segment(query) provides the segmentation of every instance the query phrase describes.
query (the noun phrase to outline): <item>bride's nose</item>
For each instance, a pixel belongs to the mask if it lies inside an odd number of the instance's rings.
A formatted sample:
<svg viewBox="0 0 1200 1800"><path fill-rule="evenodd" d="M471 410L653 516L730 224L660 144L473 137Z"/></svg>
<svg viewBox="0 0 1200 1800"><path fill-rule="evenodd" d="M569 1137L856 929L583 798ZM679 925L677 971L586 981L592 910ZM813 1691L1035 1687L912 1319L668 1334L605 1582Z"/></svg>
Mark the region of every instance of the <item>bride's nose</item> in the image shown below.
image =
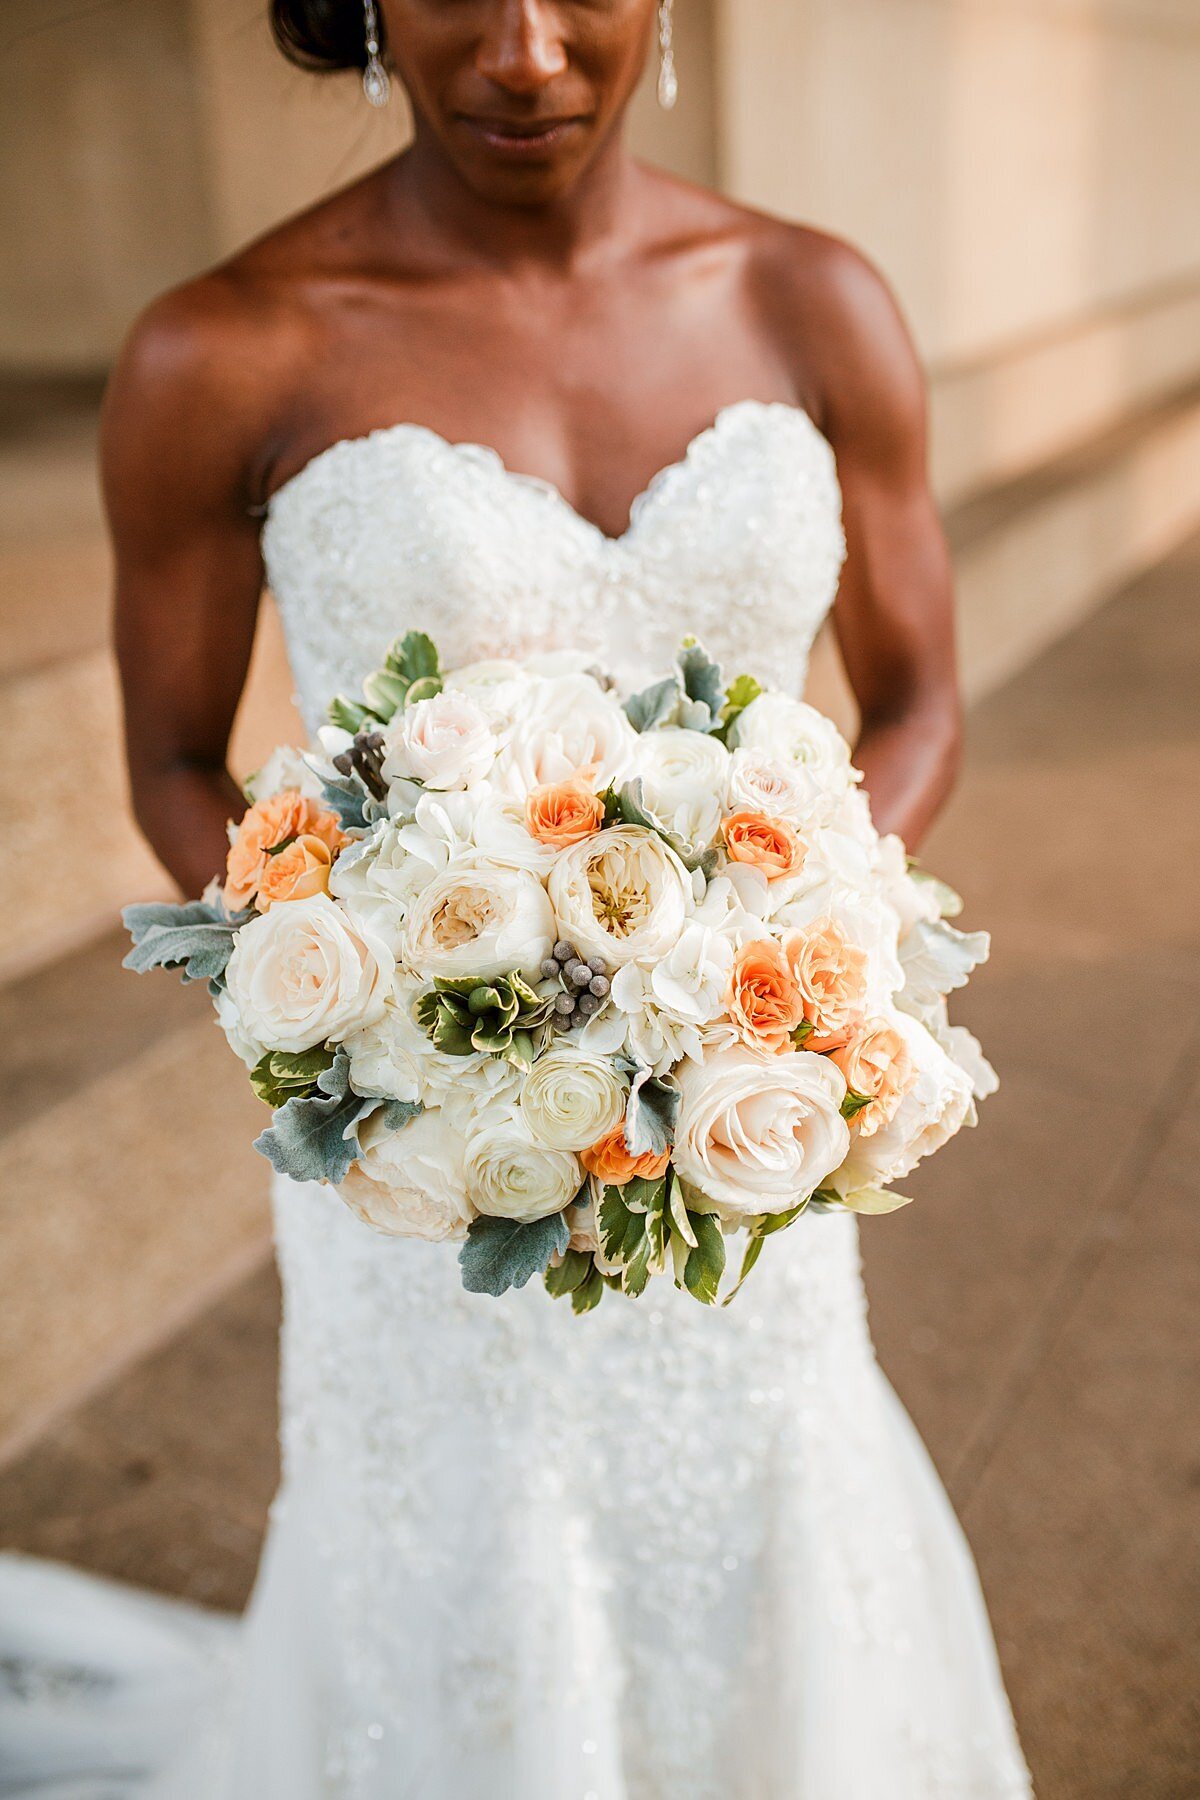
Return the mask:
<svg viewBox="0 0 1200 1800"><path fill-rule="evenodd" d="M497 0L476 51L476 66L480 74L512 93L536 93L566 68L568 61L556 15L558 7L545 4L545 0Z"/></svg>

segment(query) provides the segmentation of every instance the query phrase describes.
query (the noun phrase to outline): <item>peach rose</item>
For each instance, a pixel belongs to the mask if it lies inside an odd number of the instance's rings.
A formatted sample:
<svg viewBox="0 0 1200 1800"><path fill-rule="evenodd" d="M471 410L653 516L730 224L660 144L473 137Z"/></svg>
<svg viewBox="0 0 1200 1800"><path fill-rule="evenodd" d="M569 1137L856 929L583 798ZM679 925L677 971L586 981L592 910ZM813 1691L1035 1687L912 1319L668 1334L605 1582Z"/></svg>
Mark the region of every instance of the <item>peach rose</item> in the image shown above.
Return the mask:
<svg viewBox="0 0 1200 1800"><path fill-rule="evenodd" d="M792 826L783 820L750 810L741 810L726 817L721 825L729 859L759 868L769 881L795 874L802 868L807 848Z"/></svg>
<svg viewBox="0 0 1200 1800"><path fill-rule="evenodd" d="M659 1154L647 1152L637 1156L631 1154L625 1143L623 1122L617 1124L592 1145L580 1153L580 1160L587 1171L607 1185L622 1186L636 1178L655 1181L664 1175L670 1160L670 1151Z"/></svg>
<svg viewBox="0 0 1200 1800"><path fill-rule="evenodd" d="M539 786L528 795L525 814L527 829L539 841L557 848L565 848L580 842L600 829L604 816L604 802L579 777Z"/></svg>
<svg viewBox="0 0 1200 1800"><path fill-rule="evenodd" d="M844 1042L850 1027L861 1013L867 990L867 954L849 942L843 929L828 916L787 934L783 940L783 950L802 997L804 1017L813 1028L805 1049L831 1049Z"/></svg>
<svg viewBox="0 0 1200 1800"><path fill-rule="evenodd" d="M236 911L248 906L254 899L275 847L305 835L315 836L326 845L332 856L347 842L335 813L321 809L317 803L296 790L286 790L255 803L244 815L228 855L224 896L226 907Z"/></svg>
<svg viewBox="0 0 1200 1800"><path fill-rule="evenodd" d="M800 991L781 946L775 940L750 940L737 952L730 978L728 1010L738 1034L747 1044L771 1054L794 1048L790 1033L803 1022L804 1012Z"/></svg>
<svg viewBox="0 0 1200 1800"><path fill-rule="evenodd" d="M905 1039L885 1018L863 1021L842 1047L831 1052L831 1060L842 1070L849 1091L870 1097L871 1103L854 1116L852 1127L860 1136L869 1137L890 1122L913 1079L913 1064Z"/></svg>
<svg viewBox="0 0 1200 1800"><path fill-rule="evenodd" d="M269 857L258 882L257 907L263 913L274 903L309 898L318 893L328 892L332 853L328 845L318 836L306 832L277 854Z"/></svg>

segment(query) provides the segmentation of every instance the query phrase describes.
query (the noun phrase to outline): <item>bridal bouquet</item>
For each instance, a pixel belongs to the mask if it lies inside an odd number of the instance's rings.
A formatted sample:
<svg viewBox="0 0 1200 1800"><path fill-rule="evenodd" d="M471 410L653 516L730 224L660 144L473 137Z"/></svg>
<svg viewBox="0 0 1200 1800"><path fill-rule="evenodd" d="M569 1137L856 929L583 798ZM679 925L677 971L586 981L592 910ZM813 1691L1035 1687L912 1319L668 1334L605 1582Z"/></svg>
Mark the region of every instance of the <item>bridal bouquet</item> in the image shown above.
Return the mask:
<svg viewBox="0 0 1200 1800"><path fill-rule="evenodd" d="M226 875L199 903L128 907L132 969L168 966L209 982L219 1021L274 1118L255 1145L288 1177L329 1182L358 1216L384 1234L457 1241L465 1286L496 1295L542 1272L548 1289L586 1311L611 1287L638 1296L661 1271L703 1303L732 1298L731 1242L740 1250L739 1286L769 1235L816 1211L888 1212L906 1202L891 1186L974 1117L974 1102L996 1084L972 1036L947 1022L946 997L987 954L987 935L955 930L956 896L908 862L899 839L877 835L844 739L821 713L744 675L728 683L697 642L685 642L674 670L623 701L605 675L564 654L442 671L434 643L415 632L397 641L357 702L339 697L312 753L278 750L248 787L249 810L232 832Z"/></svg>

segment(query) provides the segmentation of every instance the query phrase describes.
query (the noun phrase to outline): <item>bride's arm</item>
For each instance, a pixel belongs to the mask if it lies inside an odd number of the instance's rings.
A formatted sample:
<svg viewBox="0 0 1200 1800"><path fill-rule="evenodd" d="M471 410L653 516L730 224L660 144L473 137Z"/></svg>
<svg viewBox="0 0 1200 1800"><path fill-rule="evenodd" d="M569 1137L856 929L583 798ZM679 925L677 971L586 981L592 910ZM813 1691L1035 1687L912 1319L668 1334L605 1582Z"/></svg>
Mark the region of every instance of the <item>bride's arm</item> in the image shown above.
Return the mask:
<svg viewBox="0 0 1200 1800"><path fill-rule="evenodd" d="M249 512L250 424L260 402L218 291L201 284L156 304L136 328L120 360L106 398L101 437L103 485L115 555L115 634L125 712L125 741L135 818L160 859L186 894L197 894L224 863L227 818L240 816L245 804L226 766L227 743L248 667L262 582L257 523Z"/></svg>
<svg viewBox="0 0 1200 1800"><path fill-rule="evenodd" d="M822 424L836 452L848 552L833 616L839 647L861 713L861 730L855 754L880 830L897 832L915 848L954 785L960 757L962 724L955 655L953 590L949 556L927 473L925 389L923 375L904 323L884 282L856 252L826 240L819 305L808 295L810 341L819 344Z"/></svg>

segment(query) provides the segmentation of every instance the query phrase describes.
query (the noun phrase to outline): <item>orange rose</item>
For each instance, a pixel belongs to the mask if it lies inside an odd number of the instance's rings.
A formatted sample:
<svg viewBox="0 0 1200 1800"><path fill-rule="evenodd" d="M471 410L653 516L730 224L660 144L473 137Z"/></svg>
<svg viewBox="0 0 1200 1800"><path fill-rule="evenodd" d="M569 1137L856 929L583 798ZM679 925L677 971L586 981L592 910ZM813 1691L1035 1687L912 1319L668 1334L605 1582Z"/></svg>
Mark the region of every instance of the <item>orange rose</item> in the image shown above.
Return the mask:
<svg viewBox="0 0 1200 1800"><path fill-rule="evenodd" d="M727 817L721 824L729 859L759 868L769 881L797 873L802 868L807 848L788 822L755 811L741 810Z"/></svg>
<svg viewBox="0 0 1200 1800"><path fill-rule="evenodd" d="M752 1047L773 1053L792 1048L790 1034L804 1019L804 1010L800 991L780 945L773 940L755 940L745 944L737 954L731 974L728 1010L740 1037Z"/></svg>
<svg viewBox="0 0 1200 1800"><path fill-rule="evenodd" d="M347 842L337 817L297 791L286 790L252 805L243 817L228 855L224 893L225 904L232 910L240 910L253 902L274 848L307 834L319 838L333 855Z"/></svg>
<svg viewBox="0 0 1200 1800"><path fill-rule="evenodd" d="M277 854L268 857L258 885L257 907L263 913L274 903L308 898L328 890L333 854L327 844L318 836L306 832Z"/></svg>
<svg viewBox="0 0 1200 1800"><path fill-rule="evenodd" d="M664 1175L670 1160L670 1151L659 1154L647 1152L637 1156L631 1154L625 1143L623 1121L615 1126L595 1143L580 1153L580 1159L585 1169L607 1185L622 1186L636 1178L656 1180Z"/></svg>
<svg viewBox="0 0 1200 1800"><path fill-rule="evenodd" d="M557 848L565 848L578 843L600 829L604 816L604 802L578 776L569 779L537 787L529 794L526 805L526 825L531 834L540 841Z"/></svg>
<svg viewBox="0 0 1200 1800"><path fill-rule="evenodd" d="M871 1103L854 1116L851 1127L864 1137L872 1135L893 1118L913 1078L913 1067L907 1044L899 1032L884 1019L863 1021L842 1047L831 1052L831 1060L843 1071L849 1091L870 1097Z"/></svg>
<svg viewBox="0 0 1200 1800"><path fill-rule="evenodd" d="M783 940L783 950L802 996L804 1015L814 1030L805 1047L812 1049L831 1049L845 1042L850 1028L856 1021L866 997L867 957L861 949L849 943L842 928L830 918L822 918L805 927L788 933Z"/></svg>

